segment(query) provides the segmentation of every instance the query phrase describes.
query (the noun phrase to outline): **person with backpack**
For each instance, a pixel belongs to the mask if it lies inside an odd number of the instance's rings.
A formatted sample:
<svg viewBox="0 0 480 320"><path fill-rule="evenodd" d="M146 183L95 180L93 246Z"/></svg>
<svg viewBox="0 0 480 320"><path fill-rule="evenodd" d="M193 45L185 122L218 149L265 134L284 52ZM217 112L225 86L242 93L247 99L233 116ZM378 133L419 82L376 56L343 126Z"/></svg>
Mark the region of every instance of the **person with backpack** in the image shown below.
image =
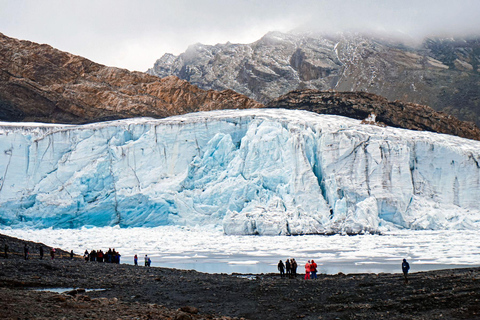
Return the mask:
<svg viewBox="0 0 480 320"><path fill-rule="evenodd" d="M408 273L410 268L409 263L405 260L407 259L403 259L402 266L402 270L404 277L405 284L409 283L408 282Z"/></svg>

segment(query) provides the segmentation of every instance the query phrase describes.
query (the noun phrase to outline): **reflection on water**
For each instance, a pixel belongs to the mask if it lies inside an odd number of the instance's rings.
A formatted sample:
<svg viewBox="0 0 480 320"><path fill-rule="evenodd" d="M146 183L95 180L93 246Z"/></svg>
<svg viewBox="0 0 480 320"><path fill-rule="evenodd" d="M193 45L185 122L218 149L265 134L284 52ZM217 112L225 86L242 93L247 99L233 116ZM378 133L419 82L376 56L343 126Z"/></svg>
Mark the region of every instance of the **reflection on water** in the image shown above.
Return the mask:
<svg viewBox="0 0 480 320"><path fill-rule="evenodd" d="M38 291L42 291L58 293L64 293L69 292L74 290L78 290L80 288L33 288L30 290ZM82 292L85 290L85 292L100 291L104 291L107 289L86 289L82 289Z"/></svg>

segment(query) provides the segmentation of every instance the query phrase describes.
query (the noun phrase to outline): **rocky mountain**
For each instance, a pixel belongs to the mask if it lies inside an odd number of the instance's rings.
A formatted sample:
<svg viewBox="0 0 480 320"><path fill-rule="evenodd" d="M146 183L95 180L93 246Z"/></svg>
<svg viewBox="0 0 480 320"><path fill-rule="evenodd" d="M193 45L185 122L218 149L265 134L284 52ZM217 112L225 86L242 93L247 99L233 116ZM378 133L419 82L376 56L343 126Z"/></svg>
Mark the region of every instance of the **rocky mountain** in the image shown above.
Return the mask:
<svg viewBox="0 0 480 320"><path fill-rule="evenodd" d="M151 117L158 118L198 111L229 109L258 108L264 105L228 89L222 91L202 90L186 81L171 75L161 79L155 76L97 64L87 59L54 49L50 46L14 39L0 34L0 121L25 121L67 123L85 123L133 117ZM295 108L340 115L359 119L363 119L373 111L380 121L388 125L410 129L441 132L479 140L478 128L470 123L463 123L445 114L438 115L430 108L418 105L410 107L399 102L391 103L382 97L359 93L320 93L306 89L306 91L296 91L269 103L269 107ZM260 81L254 88L275 84ZM328 108L318 105L319 101L328 100ZM238 57L241 46L237 46L239 51L232 54L230 61ZM323 79L338 80L331 74L325 74ZM307 80L307 67L298 67L306 73L301 73ZM189 77L189 81L199 82L200 78ZM232 65L225 62L222 66L226 67ZM234 74L233 70L225 74ZM221 76L217 81L222 81ZM221 74L220 68L217 73ZM281 73L279 68L276 72Z"/></svg>
<svg viewBox="0 0 480 320"><path fill-rule="evenodd" d="M183 53L178 56L166 54L157 61L148 73L162 77L175 75L205 89L223 90L229 88L264 103L295 89L307 89L347 91L364 91L384 96L390 100L400 100L427 105L438 111L444 111L463 120L473 121L480 126L480 39L427 39L419 44L411 44L403 41L353 34L341 34L328 36L316 34L290 34L271 32L252 44L218 44L213 46L198 44L192 45Z"/></svg>
<svg viewBox="0 0 480 320"><path fill-rule="evenodd" d="M480 140L480 130L474 123L461 121L454 117L442 112L437 112L427 106L397 101L392 102L383 97L374 94L363 92L345 92L321 91L309 89L303 90L295 90L270 102L266 106L271 108L297 109L310 111L322 114L340 115L356 119L363 120L369 118L371 114L375 114L375 119L365 120L372 124L383 125L414 130L435 132L448 134L476 140Z"/></svg>
<svg viewBox="0 0 480 320"><path fill-rule="evenodd" d="M261 107L261 104L231 90L217 91L200 89L184 80L172 76L161 79L155 76L102 65L81 57L55 49L48 45L18 40L0 34L0 121L25 121L71 123L84 123L134 117L154 117L158 118L191 112L221 109L237 109Z"/></svg>

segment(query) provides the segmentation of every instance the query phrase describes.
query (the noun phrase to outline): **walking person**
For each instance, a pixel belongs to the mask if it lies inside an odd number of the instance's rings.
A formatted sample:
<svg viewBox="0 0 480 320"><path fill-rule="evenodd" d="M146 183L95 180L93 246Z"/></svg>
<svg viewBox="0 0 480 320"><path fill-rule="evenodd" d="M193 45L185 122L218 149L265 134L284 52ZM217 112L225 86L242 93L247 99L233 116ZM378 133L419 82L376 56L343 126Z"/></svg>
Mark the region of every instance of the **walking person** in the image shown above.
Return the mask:
<svg viewBox="0 0 480 320"><path fill-rule="evenodd" d="M310 266L311 279L317 279L317 264L313 261L315 260L312 260Z"/></svg>
<svg viewBox="0 0 480 320"><path fill-rule="evenodd" d="M285 276L285 270L284 272L285 266L282 261L283 260L280 260L277 267L280 273L280 276L283 277Z"/></svg>
<svg viewBox="0 0 480 320"><path fill-rule="evenodd" d="M149 259L146 253L144 260L145 260L145 266L149 266L148 261Z"/></svg>
<svg viewBox="0 0 480 320"><path fill-rule="evenodd" d="M410 268L409 263L405 260L407 259L403 259L402 266L402 270L404 277L404 281L406 285L408 282L408 273Z"/></svg>
<svg viewBox="0 0 480 320"><path fill-rule="evenodd" d="M51 248L50 252L51 258L51 260L53 260L55 256L55 248Z"/></svg>
<svg viewBox="0 0 480 320"><path fill-rule="evenodd" d="M41 261L43 259L44 253L43 246L40 246L39 249L39 253Z"/></svg>
<svg viewBox="0 0 480 320"><path fill-rule="evenodd" d="M305 280L310 279L310 274L311 270L310 259L305 265L305 276L304 278Z"/></svg>

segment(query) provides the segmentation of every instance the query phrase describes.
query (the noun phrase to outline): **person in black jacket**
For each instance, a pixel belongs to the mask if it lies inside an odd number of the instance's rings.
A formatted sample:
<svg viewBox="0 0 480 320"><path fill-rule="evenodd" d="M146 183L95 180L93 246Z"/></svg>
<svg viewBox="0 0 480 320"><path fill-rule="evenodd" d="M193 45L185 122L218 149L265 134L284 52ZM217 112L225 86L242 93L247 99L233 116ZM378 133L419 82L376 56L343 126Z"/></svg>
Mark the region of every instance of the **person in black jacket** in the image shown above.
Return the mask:
<svg viewBox="0 0 480 320"><path fill-rule="evenodd" d="M285 276L285 270L284 272L285 266L282 261L281 259L278 264L278 269L280 273L280 276L283 277Z"/></svg>
<svg viewBox="0 0 480 320"><path fill-rule="evenodd" d="M408 283L408 273L410 268L409 263L405 260L407 259L403 259L402 266L402 271L404 275L404 279L405 283Z"/></svg>
<svg viewBox="0 0 480 320"><path fill-rule="evenodd" d="M285 264L286 270L286 276L290 278L291 276L291 264L289 259L287 259Z"/></svg>

